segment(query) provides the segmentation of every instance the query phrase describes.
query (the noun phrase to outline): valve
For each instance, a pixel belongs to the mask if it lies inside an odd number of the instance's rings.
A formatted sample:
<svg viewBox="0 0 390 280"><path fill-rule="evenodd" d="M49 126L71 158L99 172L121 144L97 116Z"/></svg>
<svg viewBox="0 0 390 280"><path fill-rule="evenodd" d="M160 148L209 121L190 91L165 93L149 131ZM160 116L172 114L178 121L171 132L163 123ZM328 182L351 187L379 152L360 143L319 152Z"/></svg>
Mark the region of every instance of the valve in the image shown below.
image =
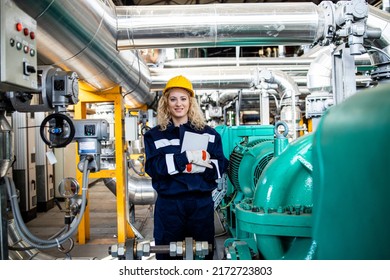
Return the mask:
<svg viewBox="0 0 390 280"><path fill-rule="evenodd" d="M48 145L51 148L59 148L64 147L69 144L73 140L75 133L75 127L72 121L68 116L63 113L55 113L46 117L42 122L40 126L40 135L44 143Z"/></svg>

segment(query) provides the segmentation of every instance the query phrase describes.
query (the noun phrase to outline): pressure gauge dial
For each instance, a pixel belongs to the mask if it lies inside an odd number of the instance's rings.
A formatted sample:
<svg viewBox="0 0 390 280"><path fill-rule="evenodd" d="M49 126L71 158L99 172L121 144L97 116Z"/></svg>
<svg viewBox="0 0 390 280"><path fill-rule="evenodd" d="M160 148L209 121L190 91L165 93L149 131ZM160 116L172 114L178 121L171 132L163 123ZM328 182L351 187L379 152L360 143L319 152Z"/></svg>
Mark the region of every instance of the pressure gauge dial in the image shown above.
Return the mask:
<svg viewBox="0 0 390 280"><path fill-rule="evenodd" d="M80 186L78 182L75 178L67 177L69 178L66 178L62 179L58 187L59 194L63 197L66 198L71 198L73 197L79 192Z"/></svg>

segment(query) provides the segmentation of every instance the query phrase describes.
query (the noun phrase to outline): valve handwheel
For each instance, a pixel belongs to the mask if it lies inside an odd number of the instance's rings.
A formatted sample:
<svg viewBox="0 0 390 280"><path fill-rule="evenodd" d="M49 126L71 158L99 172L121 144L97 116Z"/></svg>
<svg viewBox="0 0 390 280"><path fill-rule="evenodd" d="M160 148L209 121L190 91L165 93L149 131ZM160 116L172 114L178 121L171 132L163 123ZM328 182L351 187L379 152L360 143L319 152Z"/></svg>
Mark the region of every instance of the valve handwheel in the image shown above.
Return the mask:
<svg viewBox="0 0 390 280"><path fill-rule="evenodd" d="M43 121L40 127L40 135L45 144L46 144L51 148L59 148L67 146L73 140L75 133L75 128L72 120L66 115L62 113L55 113L46 117Z"/></svg>

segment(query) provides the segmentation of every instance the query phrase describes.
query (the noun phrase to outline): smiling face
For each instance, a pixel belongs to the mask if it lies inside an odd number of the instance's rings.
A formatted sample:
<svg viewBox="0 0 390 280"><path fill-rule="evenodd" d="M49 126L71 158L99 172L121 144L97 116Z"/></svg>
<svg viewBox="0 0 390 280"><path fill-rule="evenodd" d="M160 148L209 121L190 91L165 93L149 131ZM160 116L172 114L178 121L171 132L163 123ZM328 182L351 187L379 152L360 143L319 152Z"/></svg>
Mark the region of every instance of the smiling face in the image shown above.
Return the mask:
<svg viewBox="0 0 390 280"><path fill-rule="evenodd" d="M174 88L169 91L168 102L168 109L171 115L173 122L175 126L178 126L187 122L188 120L188 113L190 106L190 98L189 94L185 89L179 88Z"/></svg>

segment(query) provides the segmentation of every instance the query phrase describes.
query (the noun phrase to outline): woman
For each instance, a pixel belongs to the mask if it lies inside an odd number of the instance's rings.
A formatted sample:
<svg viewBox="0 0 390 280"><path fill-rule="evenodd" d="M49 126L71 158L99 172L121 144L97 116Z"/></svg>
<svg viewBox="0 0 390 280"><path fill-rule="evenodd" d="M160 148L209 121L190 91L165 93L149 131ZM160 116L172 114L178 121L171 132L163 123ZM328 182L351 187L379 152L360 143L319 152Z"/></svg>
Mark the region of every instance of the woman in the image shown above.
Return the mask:
<svg viewBox="0 0 390 280"><path fill-rule="evenodd" d="M152 179L152 184L158 195L155 205L154 220L154 237L156 245L167 245L171 242L184 241L186 237L191 237L196 241L206 241L214 247L214 203L212 197L212 192L217 186L216 180L226 171L228 162L223 153L220 135L212 128L206 124L203 114L196 100L192 84L185 76L176 76L168 81L159 102L157 115L158 125L145 133L144 137L146 158L145 171ZM182 151L183 138L186 133L190 136L192 132L209 138L204 149ZM169 259L169 255L157 254L156 259ZM213 259L212 250L205 259Z"/></svg>

